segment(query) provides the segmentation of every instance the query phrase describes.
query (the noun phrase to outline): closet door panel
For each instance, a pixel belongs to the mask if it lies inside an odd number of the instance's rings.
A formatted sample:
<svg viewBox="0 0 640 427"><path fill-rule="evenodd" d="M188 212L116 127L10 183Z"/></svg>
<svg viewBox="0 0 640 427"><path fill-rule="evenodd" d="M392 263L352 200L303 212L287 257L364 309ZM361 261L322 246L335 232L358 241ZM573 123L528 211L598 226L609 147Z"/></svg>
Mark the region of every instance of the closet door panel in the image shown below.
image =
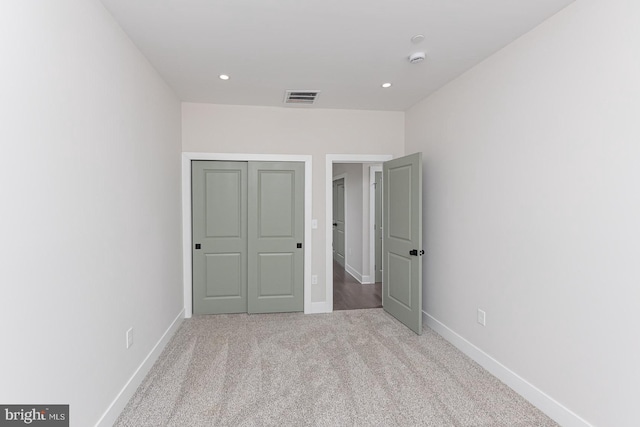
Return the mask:
<svg viewBox="0 0 640 427"><path fill-rule="evenodd" d="M304 208L304 164L292 162L250 162L248 170L249 187L248 216L249 251L248 256L249 273L248 278L248 313L303 311Z"/></svg>
<svg viewBox="0 0 640 427"><path fill-rule="evenodd" d="M193 245L192 249L193 263L193 306L194 314L207 314L238 313L247 312L247 162L193 161L192 166L192 229Z"/></svg>

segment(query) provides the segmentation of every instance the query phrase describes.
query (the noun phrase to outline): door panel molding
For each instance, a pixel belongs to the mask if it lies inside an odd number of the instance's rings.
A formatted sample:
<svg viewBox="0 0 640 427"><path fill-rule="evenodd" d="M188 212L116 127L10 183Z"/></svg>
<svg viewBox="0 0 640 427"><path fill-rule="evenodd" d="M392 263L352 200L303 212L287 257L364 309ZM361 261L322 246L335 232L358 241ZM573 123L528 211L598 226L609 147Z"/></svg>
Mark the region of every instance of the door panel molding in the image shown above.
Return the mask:
<svg viewBox="0 0 640 427"><path fill-rule="evenodd" d="M387 256L387 264L390 276L400 277L406 281L410 281L411 271L411 258L392 253L388 253ZM412 302L412 296L410 290L404 287L387 286L389 300L390 299L400 304L406 309L411 310Z"/></svg>
<svg viewBox="0 0 640 427"><path fill-rule="evenodd" d="M294 253L291 252L287 253L257 253L257 299L291 297L294 291L295 274L294 267ZM277 289L273 284L279 285Z"/></svg>
<svg viewBox="0 0 640 427"><path fill-rule="evenodd" d="M388 171L390 186L387 190L389 194L388 207L389 215L394 217L396 220L389 224L388 233L390 237L402 240L407 242L411 242L412 221L411 208L412 200L411 196L407 193L412 184L411 175L412 171L410 167L404 165L396 168L389 168ZM407 207L404 202L409 202ZM398 218L401 214L403 218Z"/></svg>
<svg viewBox="0 0 640 427"><path fill-rule="evenodd" d="M236 238L241 237L242 199L242 179L240 171L236 170L212 170L207 173L205 180L205 194L211 194L212 198L207 198L205 203L205 237L229 238L230 237ZM229 194L223 190L230 187L232 185L239 189L234 200L229 200ZM215 203L224 194L227 201L225 204ZM215 216L218 221L206 221L210 216ZM230 215L223 215L223 211L233 210Z"/></svg>
<svg viewBox="0 0 640 427"><path fill-rule="evenodd" d="M275 190L279 187L285 186L291 196L295 189L292 187L294 171L283 171L259 170L257 178L258 198L258 202L257 206L259 219L259 229L258 233L261 238L274 238L291 237L294 235L295 221L295 211L294 206L291 202L292 198L282 198L277 205L267 204L265 194ZM269 215L274 208L278 208L279 215ZM287 209L282 209L284 203Z"/></svg>
<svg viewBox="0 0 640 427"><path fill-rule="evenodd" d="M216 254L205 254L205 261L207 265L206 271L207 275L205 282L207 286L206 290L205 297L215 297L220 299L225 298L229 299L236 298L242 298L243 284L242 279L243 270L242 253L218 253ZM228 276L222 276L218 274L209 275L209 272L220 271L224 269L230 273L232 267L234 267L232 279L230 281ZM221 281L220 286L209 286L213 283L218 282L221 277L226 279Z"/></svg>
<svg viewBox="0 0 640 427"><path fill-rule="evenodd" d="M182 206L183 286L184 318L191 318L193 314L192 303L193 299L192 254L193 243L192 238L192 197L191 178L192 174L191 165L192 160L250 161L300 162L304 162L304 239L306 246L304 253L304 312L309 313L327 311L322 310L323 306L318 303L311 303L311 281L312 231L311 227L312 211L312 155L249 154L243 153L220 153L182 152Z"/></svg>

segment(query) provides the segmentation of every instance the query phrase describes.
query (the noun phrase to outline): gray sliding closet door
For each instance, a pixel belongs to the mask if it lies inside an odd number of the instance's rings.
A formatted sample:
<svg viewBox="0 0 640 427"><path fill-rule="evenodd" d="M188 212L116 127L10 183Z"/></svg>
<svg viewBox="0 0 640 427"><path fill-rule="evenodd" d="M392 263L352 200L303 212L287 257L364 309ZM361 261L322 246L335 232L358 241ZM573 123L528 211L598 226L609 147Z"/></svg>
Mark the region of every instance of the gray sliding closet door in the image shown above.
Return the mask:
<svg viewBox="0 0 640 427"><path fill-rule="evenodd" d="M249 192L248 207L248 313L256 313L302 311L303 307L304 235L304 163L286 162L250 162L248 169Z"/></svg>
<svg viewBox="0 0 640 427"><path fill-rule="evenodd" d="M193 273L193 308L194 314L238 313L247 311L247 162L193 161L192 166Z"/></svg>

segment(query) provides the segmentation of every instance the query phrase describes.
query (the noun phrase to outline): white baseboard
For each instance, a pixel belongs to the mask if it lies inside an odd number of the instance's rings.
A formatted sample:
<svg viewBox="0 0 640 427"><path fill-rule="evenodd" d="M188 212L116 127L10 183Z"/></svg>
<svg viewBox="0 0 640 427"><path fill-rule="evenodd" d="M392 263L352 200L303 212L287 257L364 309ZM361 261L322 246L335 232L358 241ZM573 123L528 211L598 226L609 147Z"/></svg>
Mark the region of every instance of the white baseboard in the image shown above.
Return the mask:
<svg viewBox="0 0 640 427"><path fill-rule="evenodd" d="M454 331L430 315L423 311L423 322L465 354L507 385L563 427L593 427L592 425L575 413L514 372Z"/></svg>
<svg viewBox="0 0 640 427"><path fill-rule="evenodd" d="M363 283L362 279L362 275L354 268L348 264L345 264L345 271L358 281L358 282L362 284Z"/></svg>
<svg viewBox="0 0 640 427"><path fill-rule="evenodd" d="M345 264L345 271L358 281L361 284L374 284L375 282L372 278L372 277L367 275L363 275L360 273L354 268L348 264Z"/></svg>
<svg viewBox="0 0 640 427"><path fill-rule="evenodd" d="M311 305L311 311L305 314L313 314L328 313L332 312L333 306L324 301L320 302L312 302Z"/></svg>
<svg viewBox="0 0 640 427"><path fill-rule="evenodd" d="M372 277L368 275L364 275L363 274L361 283L364 284L374 284L375 282L372 278Z"/></svg>
<svg viewBox="0 0 640 427"><path fill-rule="evenodd" d="M96 427L111 427L115 422L122 411L162 352L169 341L183 321L185 312L183 308L165 332L134 373L96 424Z"/></svg>

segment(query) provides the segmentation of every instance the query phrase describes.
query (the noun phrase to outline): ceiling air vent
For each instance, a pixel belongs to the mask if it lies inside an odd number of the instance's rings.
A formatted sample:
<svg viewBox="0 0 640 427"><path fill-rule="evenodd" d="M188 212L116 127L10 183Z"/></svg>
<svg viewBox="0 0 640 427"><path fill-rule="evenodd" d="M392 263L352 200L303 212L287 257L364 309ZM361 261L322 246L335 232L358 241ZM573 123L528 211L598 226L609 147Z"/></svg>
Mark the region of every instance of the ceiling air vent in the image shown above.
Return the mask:
<svg viewBox="0 0 640 427"><path fill-rule="evenodd" d="M286 90L284 102L286 104L306 105L310 105L314 104L320 92L316 90Z"/></svg>

